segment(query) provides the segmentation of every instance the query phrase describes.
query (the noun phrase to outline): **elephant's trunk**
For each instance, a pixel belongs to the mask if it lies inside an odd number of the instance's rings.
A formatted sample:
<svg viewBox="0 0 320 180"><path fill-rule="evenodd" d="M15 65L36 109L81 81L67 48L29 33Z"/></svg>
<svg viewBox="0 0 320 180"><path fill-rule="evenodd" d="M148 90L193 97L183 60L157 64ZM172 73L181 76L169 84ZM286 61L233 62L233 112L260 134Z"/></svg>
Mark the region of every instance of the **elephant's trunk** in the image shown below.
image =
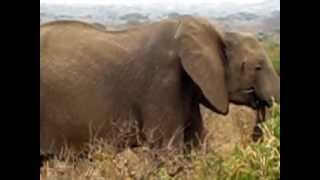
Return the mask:
<svg viewBox="0 0 320 180"><path fill-rule="evenodd" d="M264 101L267 105L267 106L271 107L274 101L280 104L280 78L275 71L272 66L271 62L269 62L266 66L266 68L262 69L259 73L257 77L256 88L256 93L260 100Z"/></svg>

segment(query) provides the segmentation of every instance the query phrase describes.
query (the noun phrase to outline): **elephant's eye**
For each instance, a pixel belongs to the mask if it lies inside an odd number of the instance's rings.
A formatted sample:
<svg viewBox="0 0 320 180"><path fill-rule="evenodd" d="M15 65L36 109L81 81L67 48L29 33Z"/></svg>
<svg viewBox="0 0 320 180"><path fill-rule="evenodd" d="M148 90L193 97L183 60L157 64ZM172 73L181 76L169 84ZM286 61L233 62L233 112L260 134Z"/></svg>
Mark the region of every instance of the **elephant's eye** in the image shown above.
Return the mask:
<svg viewBox="0 0 320 180"><path fill-rule="evenodd" d="M261 65L256 65L255 69L257 70L261 70L262 66L261 68Z"/></svg>

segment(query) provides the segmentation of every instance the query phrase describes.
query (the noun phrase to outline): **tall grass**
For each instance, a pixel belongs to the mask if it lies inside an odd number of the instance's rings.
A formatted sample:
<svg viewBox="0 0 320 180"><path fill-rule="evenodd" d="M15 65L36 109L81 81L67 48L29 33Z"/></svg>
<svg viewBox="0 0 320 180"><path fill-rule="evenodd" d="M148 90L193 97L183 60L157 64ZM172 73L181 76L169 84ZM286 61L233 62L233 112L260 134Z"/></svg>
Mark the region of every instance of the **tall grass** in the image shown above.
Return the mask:
<svg viewBox="0 0 320 180"><path fill-rule="evenodd" d="M236 148L233 156L229 159L223 163L225 168L228 172L228 176L232 179L264 179L268 180L273 179L280 179L280 106L276 104L273 108L272 113L272 117L265 123L260 125L264 133L264 138L263 142L255 143L251 144L244 148Z"/></svg>
<svg viewBox="0 0 320 180"><path fill-rule="evenodd" d="M275 104L272 110L272 116L264 123L260 125L264 133L264 137L262 141L255 143L251 143L244 147L238 146L234 151L231 156L226 157L222 157L216 153L213 149L204 150L204 149L193 150L189 155L170 153L156 152L148 149L132 150L127 150L121 154L117 154L104 145L95 145L89 155L90 159L79 160L76 164L74 161L66 162L55 159L45 164L42 170L41 179L117 179L158 179L162 180L179 179L195 179L222 180L226 179L249 180L273 180L280 179L280 106Z"/></svg>

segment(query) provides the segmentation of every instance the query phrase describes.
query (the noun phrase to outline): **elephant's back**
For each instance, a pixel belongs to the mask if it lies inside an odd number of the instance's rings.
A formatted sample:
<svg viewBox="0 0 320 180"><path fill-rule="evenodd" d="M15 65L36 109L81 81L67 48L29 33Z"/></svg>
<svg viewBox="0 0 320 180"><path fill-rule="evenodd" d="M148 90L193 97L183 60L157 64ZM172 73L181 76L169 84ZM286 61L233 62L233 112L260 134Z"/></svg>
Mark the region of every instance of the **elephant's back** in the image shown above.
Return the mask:
<svg viewBox="0 0 320 180"><path fill-rule="evenodd" d="M85 29L92 29L99 30L95 24L92 24L84 22L72 20L61 20L57 21L54 21L43 24L40 27L40 29L57 28L72 27L80 29L78 30Z"/></svg>

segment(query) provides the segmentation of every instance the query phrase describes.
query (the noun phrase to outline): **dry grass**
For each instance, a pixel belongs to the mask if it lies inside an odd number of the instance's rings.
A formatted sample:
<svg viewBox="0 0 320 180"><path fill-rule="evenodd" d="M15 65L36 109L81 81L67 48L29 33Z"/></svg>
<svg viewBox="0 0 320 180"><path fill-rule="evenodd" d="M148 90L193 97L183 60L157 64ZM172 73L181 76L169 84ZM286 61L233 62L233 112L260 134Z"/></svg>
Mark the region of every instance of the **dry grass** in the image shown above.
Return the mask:
<svg viewBox="0 0 320 180"><path fill-rule="evenodd" d="M279 111L280 107L276 105L273 109L272 115L267 122L262 125L265 134L263 142L257 143L251 143L250 138L255 121L255 112L248 108L231 105L231 110L229 115L224 117L207 111L203 109L206 126L210 133L202 149L193 151L190 155L177 154L173 152L168 152L152 151L146 148L128 149L120 153L116 153L112 148L102 142L97 142L90 146L89 158L74 160L74 154L68 149L59 156L66 159L62 162L59 157L45 163L40 175L42 180L53 180L74 179L78 180L87 179L93 180L106 179L116 180L121 179L129 180L130 179L194 179L279 179L280 156L279 151L280 144L279 139Z"/></svg>

